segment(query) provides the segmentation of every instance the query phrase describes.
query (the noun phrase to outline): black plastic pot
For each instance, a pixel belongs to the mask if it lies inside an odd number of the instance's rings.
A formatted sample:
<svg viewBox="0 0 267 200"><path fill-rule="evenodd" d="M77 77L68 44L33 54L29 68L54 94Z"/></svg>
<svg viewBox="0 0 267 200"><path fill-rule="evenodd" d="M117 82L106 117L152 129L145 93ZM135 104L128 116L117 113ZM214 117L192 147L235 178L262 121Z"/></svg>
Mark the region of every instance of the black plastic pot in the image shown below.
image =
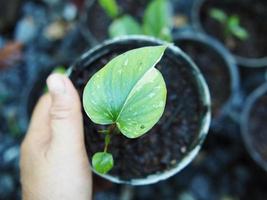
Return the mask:
<svg viewBox="0 0 267 200"><path fill-rule="evenodd" d="M167 107L161 120L154 128L142 137L134 140L129 140L120 134L115 136L112 140L109 151L113 154L115 161L114 168L106 175L99 175L113 182L120 183L125 183L135 185L142 185L154 183L168 178L178 172L190 163L197 154L203 142L208 130L210 122L210 101L209 92L205 81L198 69L188 56L175 46L169 46L159 66L167 85L168 93ZM139 36L131 36L107 41L82 55L71 68L71 72L70 76L82 99L83 88L92 75L113 57L126 51L135 48L146 46L152 46L164 44L162 41L149 37ZM84 112L84 120L87 151L90 159L96 150L101 150L104 141L102 135L96 132L102 127L96 125L91 122ZM171 155L164 155L166 160L168 156L173 157L180 155L179 160L173 160L173 164L167 163L162 163L161 171L157 169L157 164L153 164L153 159L160 159L155 157L157 152ZM150 175L146 172L137 172L146 168L147 160L154 170ZM192 102L197 109L196 113L192 112L190 113L186 112L190 107ZM168 151L170 152L164 152L166 147L166 141L171 141L172 145ZM119 163L129 166L126 171L121 164L116 168ZM180 89L174 91L173 86L178 84ZM177 137L184 141L184 145L179 144ZM175 107L170 107L170 102L174 103ZM192 119L195 118L194 122L188 120L188 118ZM192 133L192 126L196 132ZM151 155L148 157L142 157L146 155ZM150 147L156 148L151 150ZM151 154L147 154L147 150ZM187 118L182 116L188 116Z"/></svg>
<svg viewBox="0 0 267 200"><path fill-rule="evenodd" d="M177 32L174 36L174 42L176 46L180 47L183 51L189 55L199 68L207 82L211 94L212 114L213 114L212 121L212 126L218 126L222 125L221 122L226 116L235 110L236 105L236 101L239 97L239 73L234 59L228 51L216 40L206 35L188 30Z"/></svg>
<svg viewBox="0 0 267 200"><path fill-rule="evenodd" d="M205 0L196 0L193 5L191 15L193 26L195 29L204 33L210 34L223 42L224 42L222 38L217 35L224 31L218 31L221 27L217 27L215 23L219 24L218 23L210 19L209 14L203 11L207 4L212 4L212 7L217 8L224 10L227 9L226 13L234 14L238 14L242 18L240 20L242 25L250 32L253 32L253 42L240 46L239 50L246 52L247 56L241 55L238 51L230 50L238 62L241 66L250 67L262 67L267 66L267 55L248 55L254 52L260 48L264 51L267 47L267 43L265 39L267 33L267 29L265 29L265 22L264 20L267 16L267 5L266 1L262 0L239 0L235 1L229 0L222 1L218 0L217 1ZM213 24L214 27L208 29L203 26L203 20L207 21L208 24ZM246 22L243 22L242 17L242 12L244 17L246 15ZM219 33L214 35L215 31Z"/></svg>
<svg viewBox="0 0 267 200"><path fill-rule="evenodd" d="M266 83L257 88L247 99L242 114L241 122L241 126L242 136L246 147L249 153L256 162L263 168L267 171L267 126L266 122L267 116L267 81Z"/></svg>

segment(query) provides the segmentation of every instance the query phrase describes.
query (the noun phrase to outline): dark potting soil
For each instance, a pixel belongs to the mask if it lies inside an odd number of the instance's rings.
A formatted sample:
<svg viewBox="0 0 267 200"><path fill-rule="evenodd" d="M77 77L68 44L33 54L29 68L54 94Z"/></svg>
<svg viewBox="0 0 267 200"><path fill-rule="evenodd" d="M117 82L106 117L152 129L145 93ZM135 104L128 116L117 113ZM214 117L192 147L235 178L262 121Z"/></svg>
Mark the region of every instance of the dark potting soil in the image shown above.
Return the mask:
<svg viewBox="0 0 267 200"><path fill-rule="evenodd" d="M109 38L108 32L109 26L112 22L112 19L108 16L100 5L99 5L96 0L91 7L87 10L87 24L86 24L92 35L96 40L101 41L105 40L105 39ZM145 8L149 1L150 0L118 0L117 2L121 9L121 13L124 14L129 14L140 22L142 21L143 13Z"/></svg>
<svg viewBox="0 0 267 200"><path fill-rule="evenodd" d="M189 70L180 63L173 61L171 57L165 56L156 67L161 71L166 82L168 92L166 108L162 117L158 123L147 133L141 137L136 139L129 139L121 134L113 134L111 140L108 150L114 156L114 168L108 173L119 177L123 180L129 180L133 178L143 178L149 175L159 173L169 169L173 167L193 148L194 144L198 142L197 138L200 126L200 119L204 109L201 105L196 85L188 71ZM104 135L97 132L107 127L97 125L90 121L90 120L84 112L84 123L86 138L86 145L88 154L90 159L95 152L103 151L104 147ZM115 54L108 53L104 59L98 59L90 66L86 66L84 69L76 68L71 75L73 81L81 97L85 85L93 74L107 63ZM120 50L116 55L124 52L130 49Z"/></svg>
<svg viewBox="0 0 267 200"><path fill-rule="evenodd" d="M254 149L255 147L255 151L259 153L263 160L267 161L267 145L266 147L267 135L266 121L267 117L267 93L265 93L265 94L258 99L257 99L252 108L250 112L250 118L249 116L248 126L249 130L248 131L251 135L252 140L251 142Z"/></svg>
<svg viewBox="0 0 267 200"><path fill-rule="evenodd" d="M200 20L205 32L215 37L221 41L236 55L244 57L253 58L261 58L267 56L267 28L266 24L267 12L267 1L263 0L223 0L206 0L201 9L200 10ZM223 34L224 32L223 25L209 16L209 13L212 8L216 8L221 9L228 15L235 15L239 16L241 26L247 30L249 34L249 38L247 40L243 41L233 36L231 40L227 41Z"/></svg>
<svg viewBox="0 0 267 200"><path fill-rule="evenodd" d="M199 68L207 82L211 95L213 117L216 118L220 113L221 109L226 102L229 98L231 94L231 84L230 73L228 68L223 57L218 54L215 50L203 43L196 41L184 39L182 40L175 41L175 44L185 51L193 60Z"/></svg>

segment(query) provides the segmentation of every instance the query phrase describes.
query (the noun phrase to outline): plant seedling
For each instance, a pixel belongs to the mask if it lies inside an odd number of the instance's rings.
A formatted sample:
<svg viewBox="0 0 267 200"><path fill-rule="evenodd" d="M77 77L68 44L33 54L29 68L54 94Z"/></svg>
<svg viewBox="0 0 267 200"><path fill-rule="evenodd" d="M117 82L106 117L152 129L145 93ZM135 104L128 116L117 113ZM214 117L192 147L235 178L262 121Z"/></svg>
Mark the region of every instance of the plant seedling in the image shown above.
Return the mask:
<svg viewBox="0 0 267 200"><path fill-rule="evenodd" d="M92 76L86 85L83 92L83 106L85 111L88 116L95 124L108 125L107 130L100 130L99 133L105 135L105 146L103 152L98 152L93 155L92 162L92 166L98 173L103 174L107 173L113 166L114 162L113 157L108 151L108 146L111 140L111 136L115 134L122 134L128 138L138 138L150 130L158 121L163 114L166 102L166 93L167 95L166 85L162 75L155 67L162 57L167 46L155 46L153 47L145 47L131 50L116 57L109 62L102 68Z"/></svg>
<svg viewBox="0 0 267 200"><path fill-rule="evenodd" d="M209 13L210 17L211 17L217 21L223 26L224 30L224 37L227 39L231 38L233 36L243 41L247 40L249 38L249 34L247 30L243 27L240 24L240 20L239 16L235 15L228 15L222 10L216 8L212 8Z"/></svg>
<svg viewBox="0 0 267 200"><path fill-rule="evenodd" d="M113 21L109 28L109 36L112 38L120 36L127 35L141 34L153 36L167 41L172 41L171 32L171 18L169 10L169 5L167 0L152 0L150 4L149 4L144 12L144 16L141 24L135 19L131 16L125 13L119 16L119 6L115 0L99 0L99 5L103 8L105 12Z"/></svg>

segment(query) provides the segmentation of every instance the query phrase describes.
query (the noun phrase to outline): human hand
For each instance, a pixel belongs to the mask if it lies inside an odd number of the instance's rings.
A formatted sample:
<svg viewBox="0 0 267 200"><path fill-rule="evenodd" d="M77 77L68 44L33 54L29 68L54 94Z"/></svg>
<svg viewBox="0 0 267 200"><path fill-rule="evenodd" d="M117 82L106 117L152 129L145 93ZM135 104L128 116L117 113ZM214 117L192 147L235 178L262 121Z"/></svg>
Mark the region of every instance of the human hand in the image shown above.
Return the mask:
<svg viewBox="0 0 267 200"><path fill-rule="evenodd" d="M20 165L21 173L22 195L24 200L91 200L92 186L91 173L84 142L83 125L80 100L76 91L70 80L65 75L53 74L47 80L47 84L49 89L49 93L41 97L33 113L28 132L21 146L21 156Z"/></svg>

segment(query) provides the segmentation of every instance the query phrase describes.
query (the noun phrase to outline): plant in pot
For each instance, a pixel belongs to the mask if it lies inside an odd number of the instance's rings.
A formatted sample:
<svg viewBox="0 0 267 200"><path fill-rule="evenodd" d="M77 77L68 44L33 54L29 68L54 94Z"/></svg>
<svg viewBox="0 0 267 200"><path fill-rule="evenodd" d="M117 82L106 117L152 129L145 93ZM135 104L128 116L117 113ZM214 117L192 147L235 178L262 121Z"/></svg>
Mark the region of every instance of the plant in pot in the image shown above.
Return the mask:
<svg viewBox="0 0 267 200"><path fill-rule="evenodd" d="M185 52L189 55L199 68L207 82L211 94L212 114L213 115L212 122L212 128L218 127L222 124L221 120L223 120L226 115L230 114L235 106L235 99L239 97L238 95L239 91L239 75L236 64L233 58L227 50L218 42L214 39L208 36L201 33L198 33L188 30L177 32L174 36L174 44L179 47Z"/></svg>
<svg viewBox="0 0 267 200"><path fill-rule="evenodd" d="M267 170L267 142L266 144L267 138L267 130L266 126L267 112L267 83L264 83L250 94L245 103L244 108L242 113L241 124L241 129L244 142L246 147L248 151L252 157L263 169Z"/></svg>
<svg viewBox="0 0 267 200"><path fill-rule="evenodd" d="M143 36L132 36L107 41L81 56L71 68L70 76L82 99L84 107L84 124L87 152L96 173L105 178L117 183L126 183L134 185L150 184L167 178L173 175L189 164L196 155L207 133L210 121L209 94L206 84L201 74L192 61L178 48L172 45L167 47L157 45L166 45L164 42ZM138 74L139 79L131 79ZM166 103L164 112L165 99Z"/></svg>
<svg viewBox="0 0 267 200"><path fill-rule="evenodd" d="M114 134L122 134L128 138L132 139L140 137L150 130L157 122L163 114L166 102L166 96L167 92L165 82L159 70L154 67L160 60L167 46L157 46L155 47L145 47L132 50L114 58L90 78L84 89L83 96L83 103L84 109L88 116L94 123L102 125L109 125L106 129L98 131L105 135L105 145L103 151L95 153L92 158L92 165L97 172L103 174L107 173L113 166L113 156L108 151L108 147Z"/></svg>
<svg viewBox="0 0 267 200"><path fill-rule="evenodd" d="M91 1L86 3L85 9L81 16L83 33L87 36L92 43L95 44L104 40L109 37L112 38L120 36L129 35L148 35L156 37L167 41L171 41L171 26L172 24L170 8L168 0L149 0L143 1L137 0L129 0L125 1L117 0L97 0Z"/></svg>
<svg viewBox="0 0 267 200"><path fill-rule="evenodd" d="M254 67L262 67L267 65L267 51L266 45L267 43L265 35L267 34L267 30L263 19L267 18L267 2L260 0L253 1L251 0L239 0L235 1L229 0L222 1L218 0L196 0L192 10L192 17L193 25L196 29L213 36L225 44L225 46L229 48L231 52L235 57L239 64L243 66Z"/></svg>
<svg viewBox="0 0 267 200"><path fill-rule="evenodd" d="M195 64L179 48L156 39L143 36L128 36L107 41L83 54L69 69L68 73L77 90L84 104L84 109L83 113L86 149L96 173L109 180L118 183L126 183L134 185L141 185L153 183L167 178L175 174L189 164L198 153L208 131L210 120L210 105L209 92L205 81ZM118 110L114 106L118 98L124 99L129 96L128 117L121 111L121 115L126 120L139 113L139 121L133 119L128 122L141 132L123 130L123 125L113 125L121 122L107 111L98 113L94 118L90 110L109 109L115 109L115 115ZM150 69L147 75L142 71L144 78L139 80L141 86L146 79L152 85L153 74L158 76L153 87L145 87L144 96L130 94L126 96L122 88L112 90L117 87L129 86L138 90L137 86L133 87L132 80L133 75L138 72L139 67ZM40 88L32 91L28 107L30 111L33 107L32 99L36 102L40 94ZM100 115L111 118L107 121L98 121ZM158 49L153 51L141 50L133 50L142 47L146 49ZM129 50L138 52L133 56L129 54ZM123 81L119 80L123 74ZM105 90L100 90L106 87L110 87ZM92 107L95 102L98 106ZM166 95L165 85L168 91ZM122 69L128 70L123 73ZM45 87L45 81L42 86ZM108 95L105 99L104 95ZM146 99L150 99L149 103Z"/></svg>

